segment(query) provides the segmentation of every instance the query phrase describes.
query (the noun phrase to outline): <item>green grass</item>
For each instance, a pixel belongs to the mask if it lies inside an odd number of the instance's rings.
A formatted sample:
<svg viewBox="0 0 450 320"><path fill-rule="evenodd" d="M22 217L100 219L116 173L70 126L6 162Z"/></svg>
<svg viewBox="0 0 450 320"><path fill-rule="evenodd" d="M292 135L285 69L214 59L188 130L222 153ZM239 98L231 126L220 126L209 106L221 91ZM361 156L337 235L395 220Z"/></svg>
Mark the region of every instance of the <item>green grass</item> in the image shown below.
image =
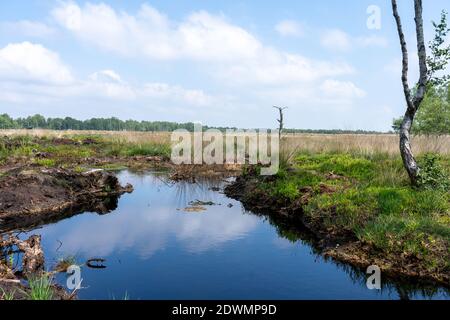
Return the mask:
<svg viewBox="0 0 450 320"><path fill-rule="evenodd" d="M35 163L41 166L50 167L54 167L58 164L57 163L55 159L35 159Z"/></svg>
<svg viewBox="0 0 450 320"><path fill-rule="evenodd" d="M64 137L68 143L54 141L54 138L42 137L20 136L8 138L0 137L0 164L11 158L25 157L33 160L36 164L47 167L62 166L81 161L86 158L93 157L103 157L118 156L122 157L145 156L160 156L168 158L171 153L170 144L161 142L135 143L118 140L109 139L96 135L73 135ZM35 154L40 152L47 154L46 158L40 159L35 158ZM90 143L82 143L89 139Z"/></svg>
<svg viewBox="0 0 450 320"><path fill-rule="evenodd" d="M9 292L5 291L4 289L0 287L0 300L14 300L15 295L15 291L14 290Z"/></svg>
<svg viewBox="0 0 450 320"><path fill-rule="evenodd" d="M46 275L42 275L41 277L37 278L32 278L28 279L28 283L30 288L30 292L28 294L28 298L31 300L50 300L53 298L53 294L52 283L50 277Z"/></svg>
<svg viewBox="0 0 450 320"><path fill-rule="evenodd" d="M350 232L361 241L369 244L386 255L413 257L420 260L430 271L440 270L450 271L450 193L448 188L411 188L400 158L386 155L377 155L367 156L355 154L344 154L332 153L315 155L303 153L294 158L291 169L281 168L275 179L260 179L259 188L277 198L284 198L292 203L307 192L308 200L302 207L307 218L318 223L325 230L337 232ZM438 167L449 168L450 158L440 157ZM443 174L448 176L448 172L440 171L440 178Z"/></svg>
<svg viewBox="0 0 450 320"><path fill-rule="evenodd" d="M38 145L34 142L34 138L30 136L18 136L20 137L4 138L0 139L0 161L4 161L9 157L13 157L28 156L32 155L33 151Z"/></svg>
<svg viewBox="0 0 450 320"><path fill-rule="evenodd" d="M171 151L169 145L163 144L151 143L141 144L143 143L135 144L128 144L116 143L118 144L113 144L109 146L108 150L106 151L106 155L113 156L162 156L169 157Z"/></svg>

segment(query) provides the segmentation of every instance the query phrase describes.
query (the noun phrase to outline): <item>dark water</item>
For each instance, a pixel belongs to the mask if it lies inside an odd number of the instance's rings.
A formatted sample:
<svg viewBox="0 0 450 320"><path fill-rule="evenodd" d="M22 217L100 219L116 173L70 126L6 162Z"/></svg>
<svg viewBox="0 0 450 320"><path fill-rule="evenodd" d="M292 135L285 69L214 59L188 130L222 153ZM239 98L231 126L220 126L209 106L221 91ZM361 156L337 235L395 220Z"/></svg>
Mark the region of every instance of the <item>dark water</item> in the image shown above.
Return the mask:
<svg viewBox="0 0 450 320"><path fill-rule="evenodd" d="M396 299L400 297L419 298L448 299L450 295L442 289L423 290L393 283L384 283L382 291L367 289L365 275L347 266L324 260L314 253L307 239L287 228L279 226L262 217L244 211L240 203L230 199L219 192L210 190L211 186L222 186L223 182L202 182L194 184L169 184L161 174L151 173L140 175L125 171L118 174L122 183L132 183L136 191L120 198L117 209L106 215L85 213L37 229L22 235L41 234L48 268L59 259L75 255L77 263L81 264L92 258L102 258L106 260L104 269L94 269L82 267L83 288L79 293L80 299L182 299ZM188 213L182 211L192 200L214 201L222 205L207 206L207 211ZM56 280L65 285L65 274L60 274Z"/></svg>

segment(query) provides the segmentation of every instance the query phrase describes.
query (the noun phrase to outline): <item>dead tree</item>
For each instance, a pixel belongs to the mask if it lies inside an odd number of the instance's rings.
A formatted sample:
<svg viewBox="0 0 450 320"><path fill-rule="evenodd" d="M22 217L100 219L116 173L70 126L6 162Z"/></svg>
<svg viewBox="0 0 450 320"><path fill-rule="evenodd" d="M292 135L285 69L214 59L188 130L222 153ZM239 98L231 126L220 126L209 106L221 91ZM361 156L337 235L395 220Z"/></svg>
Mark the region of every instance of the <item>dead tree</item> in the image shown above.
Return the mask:
<svg viewBox="0 0 450 320"><path fill-rule="evenodd" d="M400 17L398 13L397 4L397 0L392 0L392 4L393 14L397 25L397 29L399 37L402 54L402 79L403 89L407 105L407 107L400 129L400 151L404 166L410 178L412 185L418 185L419 169L411 148L410 137L412 125L416 114L424 98L428 82L427 71L426 53L423 28L422 7L422 0L414 0L415 14L415 19L417 46L419 61L419 67L420 75L414 95L410 90L408 82L408 54L407 47Z"/></svg>
<svg viewBox="0 0 450 320"><path fill-rule="evenodd" d="M274 106L274 108L278 110L280 118L278 119L277 120L279 124L279 136L281 139L281 135L284 128L284 118L283 111L288 108L286 107L280 107Z"/></svg>

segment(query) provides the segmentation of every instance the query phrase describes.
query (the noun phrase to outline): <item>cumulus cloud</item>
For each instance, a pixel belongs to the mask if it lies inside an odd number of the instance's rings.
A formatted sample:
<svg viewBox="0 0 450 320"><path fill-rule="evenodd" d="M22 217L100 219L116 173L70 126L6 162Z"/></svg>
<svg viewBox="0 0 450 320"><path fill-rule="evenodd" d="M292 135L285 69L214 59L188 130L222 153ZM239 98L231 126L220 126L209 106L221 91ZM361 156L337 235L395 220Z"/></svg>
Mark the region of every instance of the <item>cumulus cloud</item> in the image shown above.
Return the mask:
<svg viewBox="0 0 450 320"><path fill-rule="evenodd" d="M28 42L14 43L8 45L0 50L0 79L9 80L35 81L40 82L58 84L65 84L70 83L73 79L70 69L60 59L58 54L46 48L39 44L35 44Z"/></svg>
<svg viewBox="0 0 450 320"><path fill-rule="evenodd" d="M317 61L295 54L286 53L267 46L245 29L230 23L225 18L202 11L191 13L182 22L173 21L149 5L143 5L135 16L122 12L118 12L106 4L92 4L88 3L81 7L72 2L65 3L53 10L53 15L58 22L80 39L107 50L126 55L141 56L151 59L163 60L174 59L189 59L201 62L212 62L207 67L215 77L228 83L273 84L280 84L293 81L313 81L319 78L352 73L352 69L348 64ZM298 33L301 27L291 21L286 21L278 26L286 34Z"/></svg>
<svg viewBox="0 0 450 320"><path fill-rule="evenodd" d="M142 55L154 59L176 59L185 58L207 60L223 60L245 58L251 57L259 50L261 45L258 40L245 30L241 28L230 24L222 17L212 15L204 11L192 13L183 21L178 23L170 20L164 15L149 5L143 4L135 17L124 12L117 12L107 4L94 4L88 3L81 7L70 1L54 9L52 13L57 22L82 40L107 50L126 55Z"/></svg>
<svg viewBox="0 0 450 320"><path fill-rule="evenodd" d="M72 74L69 67L60 59L58 54L46 48L40 44L35 44L28 42L10 44L0 49L0 81L2 94L0 100L9 102L24 103L39 100L48 102L55 99L76 98L100 98L126 100L137 100L152 101L156 100L193 106L205 106L212 102L213 98L201 90L187 89L180 86L160 83L128 84L116 71L109 69L101 70L93 73L85 79L76 79Z"/></svg>
<svg viewBox="0 0 450 320"><path fill-rule="evenodd" d="M143 59L154 63L172 62L192 64L205 82L213 80L219 84L220 91L210 95L206 89L190 88L157 80L150 82L132 83L112 69L103 69L77 79L70 74L69 68L62 63L56 54L40 45L30 45L53 54L52 60L62 66L55 69L54 74L59 70L67 70L70 85L55 90L55 83L64 83L62 75L54 76L48 85L42 81L50 77L49 72L27 73L29 78L41 83L5 84L7 73L10 80L16 80L21 73L19 64L5 66L0 54L0 90L8 90L8 100L24 104L30 101L37 101L47 105L58 105L62 100L66 105L103 106L110 113L114 105L116 114L128 116L130 108L142 116L149 110L157 111L159 116L174 119L178 117L185 121L191 116L199 117L198 106L208 111L204 116L213 119L227 119L239 125L236 115L228 110L257 110L266 104L307 105L312 107L325 104L331 108L335 103L348 104L364 95L364 91L351 81L340 81L340 77L355 74L354 67L344 61L326 60L307 57L303 55L284 51L265 44L255 35L243 28L230 22L226 17L202 11L193 12L177 21L172 19L149 5L142 5L135 14L117 10L106 4L62 2L50 13L60 27L84 44L136 61ZM287 20L279 23L277 29L281 36L300 36L301 25L296 22ZM344 33L341 48L350 47L356 40ZM95 112L87 107L79 112L84 117Z"/></svg>
<svg viewBox="0 0 450 320"><path fill-rule="evenodd" d="M286 37L302 37L304 34L304 29L302 25L298 22L293 20L283 20L278 23L275 27L275 29L281 36Z"/></svg>
<svg viewBox="0 0 450 320"><path fill-rule="evenodd" d="M201 107L211 105L216 102L214 97L201 90L183 88L182 86L151 82L140 84L131 84L124 80L118 73L111 69L101 70L93 73L85 79L73 79L61 86L59 81L48 81L48 72L38 72L34 69L22 76L12 77L11 74L20 74L22 66L10 66L6 73L2 73L2 53L0 50L0 91L4 92L0 97L1 101L17 103L27 103L39 101L45 103L76 99L87 99L91 101L98 99L108 100L112 103L133 102L175 106ZM60 80L57 76L56 80Z"/></svg>

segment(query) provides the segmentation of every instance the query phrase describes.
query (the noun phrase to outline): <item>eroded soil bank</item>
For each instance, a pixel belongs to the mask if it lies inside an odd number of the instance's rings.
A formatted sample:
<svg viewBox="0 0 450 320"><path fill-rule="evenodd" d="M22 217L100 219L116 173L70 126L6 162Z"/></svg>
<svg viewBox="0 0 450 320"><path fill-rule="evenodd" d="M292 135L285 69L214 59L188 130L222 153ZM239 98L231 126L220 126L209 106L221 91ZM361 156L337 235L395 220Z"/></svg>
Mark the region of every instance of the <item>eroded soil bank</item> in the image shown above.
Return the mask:
<svg viewBox="0 0 450 320"><path fill-rule="evenodd" d="M0 178L0 232L32 227L47 222L53 218L59 218L87 210L101 213L105 213L111 210L111 206L121 194L132 191L132 185L121 186L114 174L103 171L97 171L77 172L73 170L58 168L45 168L34 165L26 165L5 172Z"/></svg>
<svg viewBox="0 0 450 320"><path fill-rule="evenodd" d="M319 219L312 219L303 213L311 195L312 188L304 188L298 197L292 200L273 196L270 192L261 188L262 180L275 180L275 177L260 177L250 169L247 174L237 177L235 181L227 186L224 191L227 196L243 203L246 210L271 217L277 220L282 220L289 224L312 234L314 239L314 248L324 256L329 257L339 262L347 263L364 271L369 265L378 265L385 277L407 282L413 281L425 284L439 284L450 288L450 275L445 269L432 272L426 267L421 259L410 255L397 255L387 254L369 243L359 240L354 233L346 229L330 228ZM324 194L335 192L323 184L316 192ZM328 178L335 179L334 175ZM448 254L443 251L442 255Z"/></svg>
<svg viewBox="0 0 450 320"><path fill-rule="evenodd" d="M59 299L69 299L74 297L48 279L52 276L45 271L44 253L42 249L40 236L33 235L29 239L21 240L14 234L9 232L29 229L87 211L96 212L100 214L108 213L116 208L118 199L122 194L134 190L131 185L121 186L114 174L99 170L94 170L83 172L59 168L46 168L35 165L25 165L5 171L0 178L0 276L0 298L25 299L30 299L34 293L31 287L34 280L36 286L44 286L48 292L46 298ZM20 257L20 264L16 265L16 259L18 253Z"/></svg>

